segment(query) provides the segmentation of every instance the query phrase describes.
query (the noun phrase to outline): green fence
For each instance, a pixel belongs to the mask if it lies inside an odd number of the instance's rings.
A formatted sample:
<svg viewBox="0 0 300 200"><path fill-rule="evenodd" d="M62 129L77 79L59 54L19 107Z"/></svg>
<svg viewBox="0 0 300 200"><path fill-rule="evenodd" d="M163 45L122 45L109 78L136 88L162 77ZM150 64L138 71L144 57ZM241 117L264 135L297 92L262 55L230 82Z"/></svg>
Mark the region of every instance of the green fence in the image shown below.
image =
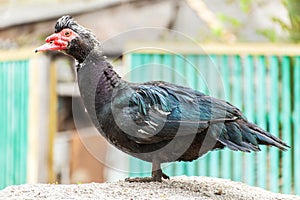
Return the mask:
<svg viewBox="0 0 300 200"><path fill-rule="evenodd" d="M168 52L181 52L180 45L177 50L167 51L152 49L148 51L136 51L129 54L126 58L131 69L130 81L141 82L151 80L163 80L192 87L210 95L227 100L241 109L249 120L269 131L274 135L281 138L293 147L286 152L281 152L277 149L261 146L261 152L255 153L248 153L234 152L229 150L213 151L193 162L189 163L181 162L166 164L163 170L171 176L180 175L191 175L227 178L268 189L275 192L300 194L300 64L300 49L294 47L290 49L279 47L264 49L253 46L241 48L242 51L230 47L218 48L207 47L207 54L197 50L187 51L177 54ZM130 176L150 176L151 164L132 158L130 162Z"/></svg>
<svg viewBox="0 0 300 200"><path fill-rule="evenodd" d="M27 160L27 138L28 104L28 100L29 94L28 90L29 84L28 76L29 64L28 60L22 60L18 61L0 61L0 189L13 184L21 184L26 182Z"/></svg>

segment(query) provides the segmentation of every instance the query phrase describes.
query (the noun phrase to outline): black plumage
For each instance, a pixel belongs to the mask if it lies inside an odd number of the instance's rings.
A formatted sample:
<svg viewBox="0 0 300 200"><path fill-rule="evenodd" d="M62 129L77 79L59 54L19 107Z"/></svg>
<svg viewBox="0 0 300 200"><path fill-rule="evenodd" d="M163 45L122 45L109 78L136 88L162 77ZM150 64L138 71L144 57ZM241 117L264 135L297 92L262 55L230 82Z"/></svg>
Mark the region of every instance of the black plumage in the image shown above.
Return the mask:
<svg viewBox="0 0 300 200"><path fill-rule="evenodd" d="M136 84L127 82L120 78L103 55L100 43L90 31L79 25L70 16L65 16L57 21L54 32L59 32L66 28L73 29L79 36L70 41L64 51L75 58L78 62L77 69L79 88L85 106L95 126L104 137L112 144L122 151L146 161L152 162L152 177L129 179L127 181L160 181L168 176L163 173L160 167L160 163L178 161L191 161L196 159L211 150L227 147L232 150L245 152L260 151L259 145L268 145L277 147L282 150L286 150L287 144L252 123L248 122L239 109L225 101L214 98L192 89L174 84L160 81L156 81Z"/></svg>

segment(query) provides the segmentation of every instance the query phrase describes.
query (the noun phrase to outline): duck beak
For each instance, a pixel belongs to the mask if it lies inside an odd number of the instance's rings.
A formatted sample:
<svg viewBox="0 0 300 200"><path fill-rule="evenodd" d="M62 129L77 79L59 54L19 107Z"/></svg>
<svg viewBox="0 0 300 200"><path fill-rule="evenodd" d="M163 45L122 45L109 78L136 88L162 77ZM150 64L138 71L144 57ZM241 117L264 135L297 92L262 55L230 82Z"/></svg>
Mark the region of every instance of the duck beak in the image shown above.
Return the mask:
<svg viewBox="0 0 300 200"><path fill-rule="evenodd" d="M53 43L44 43L46 44L42 45L36 49L35 48L35 53L46 51L51 50L53 51L58 50L62 50L61 46L57 45L56 45Z"/></svg>
<svg viewBox="0 0 300 200"><path fill-rule="evenodd" d="M35 50L35 53L46 51L50 51L48 50L54 51L65 50L67 48L68 42L61 39L61 38L60 34L56 33L53 34L46 38L46 43L43 45L39 47Z"/></svg>

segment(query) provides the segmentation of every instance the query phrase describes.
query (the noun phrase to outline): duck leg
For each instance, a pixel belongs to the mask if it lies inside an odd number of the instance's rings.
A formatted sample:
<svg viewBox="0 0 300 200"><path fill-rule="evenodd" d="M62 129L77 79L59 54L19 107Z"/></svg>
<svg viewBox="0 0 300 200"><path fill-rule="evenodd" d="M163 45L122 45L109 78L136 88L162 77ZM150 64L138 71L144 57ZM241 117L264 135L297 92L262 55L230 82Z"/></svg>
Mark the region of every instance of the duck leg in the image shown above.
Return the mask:
<svg viewBox="0 0 300 200"><path fill-rule="evenodd" d="M161 162L155 159L153 159L152 164L152 176L150 177L142 177L130 178L126 178L125 181L130 182L162 182L162 178L166 179L170 179L168 175L164 174L161 169Z"/></svg>

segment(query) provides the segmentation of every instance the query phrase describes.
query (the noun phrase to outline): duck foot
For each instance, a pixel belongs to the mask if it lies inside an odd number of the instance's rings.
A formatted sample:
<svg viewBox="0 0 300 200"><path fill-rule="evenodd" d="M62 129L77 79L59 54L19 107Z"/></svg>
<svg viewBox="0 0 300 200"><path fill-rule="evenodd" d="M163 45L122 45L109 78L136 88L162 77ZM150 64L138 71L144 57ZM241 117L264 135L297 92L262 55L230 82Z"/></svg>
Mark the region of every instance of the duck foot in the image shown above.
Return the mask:
<svg viewBox="0 0 300 200"><path fill-rule="evenodd" d="M162 182L162 178L166 179L170 179L170 177L162 172L163 171L160 170L153 172L151 177L143 177L127 178L124 180L127 182Z"/></svg>
<svg viewBox="0 0 300 200"><path fill-rule="evenodd" d="M170 177L164 173L162 171L162 178L166 179L170 179Z"/></svg>
<svg viewBox="0 0 300 200"><path fill-rule="evenodd" d="M162 182L161 178L159 181L159 179L157 180L153 177L136 177L134 178L126 178L125 181L127 182L131 182L129 183L134 182Z"/></svg>

